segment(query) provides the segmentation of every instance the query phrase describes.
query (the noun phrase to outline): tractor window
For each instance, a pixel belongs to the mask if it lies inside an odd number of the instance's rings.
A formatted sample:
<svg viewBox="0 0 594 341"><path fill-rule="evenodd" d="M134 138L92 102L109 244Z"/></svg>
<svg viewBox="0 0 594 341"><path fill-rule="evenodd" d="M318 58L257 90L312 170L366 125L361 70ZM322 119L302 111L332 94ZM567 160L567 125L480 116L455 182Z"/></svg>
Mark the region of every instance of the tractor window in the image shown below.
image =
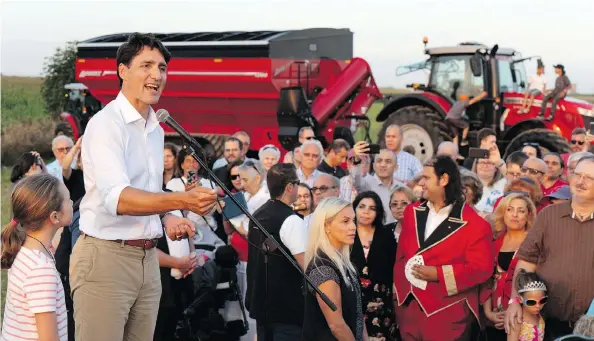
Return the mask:
<svg viewBox="0 0 594 341"><path fill-rule="evenodd" d="M499 78L499 92L513 92L518 91L512 77L511 62L508 60L498 59L497 63Z"/></svg>
<svg viewBox="0 0 594 341"><path fill-rule="evenodd" d="M474 77L470 68L470 60L471 56L463 55L465 56L434 56L432 59L432 71L430 77L429 85L434 89L441 93L444 97L448 97L455 101L460 94L466 94L469 96L476 96L484 90L483 77Z"/></svg>

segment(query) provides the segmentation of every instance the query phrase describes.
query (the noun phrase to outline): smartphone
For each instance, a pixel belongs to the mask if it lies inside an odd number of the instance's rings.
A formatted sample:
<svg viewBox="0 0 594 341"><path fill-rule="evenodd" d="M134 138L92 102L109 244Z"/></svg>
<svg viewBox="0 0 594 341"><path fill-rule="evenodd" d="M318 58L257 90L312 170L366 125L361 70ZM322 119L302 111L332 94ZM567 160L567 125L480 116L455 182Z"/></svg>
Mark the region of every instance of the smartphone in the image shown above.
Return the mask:
<svg viewBox="0 0 594 341"><path fill-rule="evenodd" d="M188 171L188 185L190 185L197 181L197 175L195 171Z"/></svg>
<svg viewBox="0 0 594 341"><path fill-rule="evenodd" d="M380 148L379 144L369 144L369 151L366 152L366 154L379 154L380 150Z"/></svg>
<svg viewBox="0 0 594 341"><path fill-rule="evenodd" d="M468 157L470 158L474 158L485 159L489 158L490 152L489 154L489 150L485 149L477 148L471 148L473 147L469 148Z"/></svg>
<svg viewBox="0 0 594 341"><path fill-rule="evenodd" d="M594 135L594 122L590 122L590 135Z"/></svg>

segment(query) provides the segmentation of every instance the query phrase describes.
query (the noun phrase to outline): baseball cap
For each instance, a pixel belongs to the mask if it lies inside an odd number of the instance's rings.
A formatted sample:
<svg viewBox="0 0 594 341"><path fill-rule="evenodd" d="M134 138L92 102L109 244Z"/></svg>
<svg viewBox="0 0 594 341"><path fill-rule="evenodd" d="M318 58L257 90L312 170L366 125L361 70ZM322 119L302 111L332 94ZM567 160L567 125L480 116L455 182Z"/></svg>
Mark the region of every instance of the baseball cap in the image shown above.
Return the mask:
<svg viewBox="0 0 594 341"><path fill-rule="evenodd" d="M555 199L567 200L571 199L571 196L570 187L566 185L560 187L554 192L547 195L547 197Z"/></svg>
<svg viewBox="0 0 594 341"><path fill-rule="evenodd" d="M564 65L560 64L553 65L554 68L558 68L564 70Z"/></svg>

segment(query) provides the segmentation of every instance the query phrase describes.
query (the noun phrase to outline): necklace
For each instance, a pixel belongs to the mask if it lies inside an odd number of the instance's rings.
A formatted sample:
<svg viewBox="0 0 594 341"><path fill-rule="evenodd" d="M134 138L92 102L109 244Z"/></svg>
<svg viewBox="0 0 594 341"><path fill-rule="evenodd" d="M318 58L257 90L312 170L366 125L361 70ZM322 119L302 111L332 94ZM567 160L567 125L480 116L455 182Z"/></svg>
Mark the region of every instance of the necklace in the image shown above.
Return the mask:
<svg viewBox="0 0 594 341"><path fill-rule="evenodd" d="M56 261L54 257L51 252L47 249L43 243L36 238L28 234L26 234L26 236L31 238L35 240L41 244L41 245L47 253L50 256L54 263L56 263Z"/></svg>

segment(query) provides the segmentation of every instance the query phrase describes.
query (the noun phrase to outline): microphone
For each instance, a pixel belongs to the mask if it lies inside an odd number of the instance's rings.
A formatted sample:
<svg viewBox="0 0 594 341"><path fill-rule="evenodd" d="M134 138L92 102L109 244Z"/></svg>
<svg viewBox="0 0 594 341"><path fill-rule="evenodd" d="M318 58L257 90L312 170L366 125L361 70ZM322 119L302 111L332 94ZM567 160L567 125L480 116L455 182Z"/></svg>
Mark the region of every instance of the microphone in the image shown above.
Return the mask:
<svg viewBox="0 0 594 341"><path fill-rule="evenodd" d="M182 137L187 141L193 144L193 147L199 143L183 128L172 118L166 109L159 109L156 113L157 120L161 123L165 123L166 124L177 132Z"/></svg>
<svg viewBox="0 0 594 341"><path fill-rule="evenodd" d="M279 243L274 238L248 211L235 197L225 185L213 172L203 160L197 156L194 148L204 151L199 143L183 128L171 117L167 110L163 109L159 109L156 114L158 121L166 124L176 131L186 142L183 146L207 173L211 180L215 182L231 200L256 227L260 231L266 236L265 246L271 249L270 251L278 249L279 251L296 270L300 273L312 290L314 290L331 309L333 311L337 310L336 306L312 281L292 256L287 253L283 248L279 247Z"/></svg>

